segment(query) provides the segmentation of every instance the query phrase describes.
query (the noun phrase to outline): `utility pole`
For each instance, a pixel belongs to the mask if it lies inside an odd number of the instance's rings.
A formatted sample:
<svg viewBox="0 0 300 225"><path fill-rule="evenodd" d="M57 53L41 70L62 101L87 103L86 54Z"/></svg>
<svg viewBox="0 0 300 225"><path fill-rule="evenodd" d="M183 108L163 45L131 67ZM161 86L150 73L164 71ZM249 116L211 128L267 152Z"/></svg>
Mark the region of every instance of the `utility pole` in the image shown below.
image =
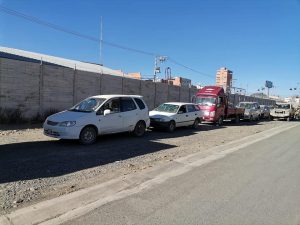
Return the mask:
<svg viewBox="0 0 300 225"><path fill-rule="evenodd" d="M100 65L103 65L102 51L103 45L102 47L103 43L103 28L102 17L101 15L100 26L100 41L99 45L100 49L99 48L100 52Z"/></svg>
<svg viewBox="0 0 300 225"><path fill-rule="evenodd" d="M160 67L159 65L167 60L167 56L156 56L155 58L154 73L153 81L156 82L157 76L157 74L161 72Z"/></svg>

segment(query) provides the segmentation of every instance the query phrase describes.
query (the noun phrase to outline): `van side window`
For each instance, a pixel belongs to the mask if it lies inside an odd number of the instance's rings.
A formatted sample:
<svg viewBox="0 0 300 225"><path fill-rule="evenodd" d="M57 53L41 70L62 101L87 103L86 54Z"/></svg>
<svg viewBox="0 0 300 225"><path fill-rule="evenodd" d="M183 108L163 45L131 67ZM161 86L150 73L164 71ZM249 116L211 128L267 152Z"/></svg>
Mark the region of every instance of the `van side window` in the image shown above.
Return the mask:
<svg viewBox="0 0 300 225"><path fill-rule="evenodd" d="M105 103L100 109L97 114L102 115L103 115L104 111L104 110L108 109L112 112L110 113L119 113L120 111L120 99L118 98L114 98L116 99L112 99Z"/></svg>
<svg viewBox="0 0 300 225"><path fill-rule="evenodd" d="M144 109L145 109L145 105L142 100L138 98L134 98L134 99L138 106L141 110Z"/></svg>
<svg viewBox="0 0 300 225"><path fill-rule="evenodd" d="M137 109L137 108L133 100L131 99L133 98L121 98L121 110L122 112L131 111Z"/></svg>

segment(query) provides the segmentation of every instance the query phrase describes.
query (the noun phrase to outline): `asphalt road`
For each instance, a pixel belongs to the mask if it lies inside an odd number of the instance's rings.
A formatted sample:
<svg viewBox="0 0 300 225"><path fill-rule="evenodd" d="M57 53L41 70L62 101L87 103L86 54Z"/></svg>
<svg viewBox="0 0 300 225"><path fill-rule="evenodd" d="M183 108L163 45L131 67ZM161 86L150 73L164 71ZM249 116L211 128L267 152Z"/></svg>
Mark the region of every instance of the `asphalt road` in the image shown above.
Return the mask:
<svg viewBox="0 0 300 225"><path fill-rule="evenodd" d="M233 153L224 158L195 169L183 175L171 179L153 188L114 202L105 205L84 216L68 222L64 225L75 224L95 225L114 224L136 224L140 225L163 224L176 224L180 225L191 224L224 224L233 225L276 224L289 225L300 225L300 127L298 126L280 134L256 143Z"/></svg>

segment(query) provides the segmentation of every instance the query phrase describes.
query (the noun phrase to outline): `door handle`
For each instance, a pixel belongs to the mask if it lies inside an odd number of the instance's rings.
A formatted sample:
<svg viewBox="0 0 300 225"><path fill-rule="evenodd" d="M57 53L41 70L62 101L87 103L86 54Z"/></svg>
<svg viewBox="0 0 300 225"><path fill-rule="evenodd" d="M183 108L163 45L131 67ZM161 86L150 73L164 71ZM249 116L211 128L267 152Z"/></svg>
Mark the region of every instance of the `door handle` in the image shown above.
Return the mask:
<svg viewBox="0 0 300 225"><path fill-rule="evenodd" d="M119 115L119 119L120 118L123 116Z"/></svg>
<svg viewBox="0 0 300 225"><path fill-rule="evenodd" d="M185 116L188 117L188 115Z"/></svg>

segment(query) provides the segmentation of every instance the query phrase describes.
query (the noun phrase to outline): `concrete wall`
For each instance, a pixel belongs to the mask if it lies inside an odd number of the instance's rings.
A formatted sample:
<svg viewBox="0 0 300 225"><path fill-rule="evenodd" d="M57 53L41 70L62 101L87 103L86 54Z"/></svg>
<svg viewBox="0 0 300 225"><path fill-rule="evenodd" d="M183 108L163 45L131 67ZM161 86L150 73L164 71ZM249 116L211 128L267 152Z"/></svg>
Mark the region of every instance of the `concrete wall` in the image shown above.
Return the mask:
<svg viewBox="0 0 300 225"><path fill-rule="evenodd" d="M29 118L49 110L63 110L68 108L87 97L102 94L134 94L143 96L150 110L165 102L172 101L191 102L192 97L196 94L197 88L189 88L174 86L163 83L156 83L116 76L80 71L75 69L52 65L45 65L38 63L27 62L3 58L0 58L0 108L13 109L19 109L23 112L24 116ZM236 105L241 101L255 101L261 104L273 104L276 102L266 99L260 99L247 96L231 95L229 100Z"/></svg>
<svg viewBox="0 0 300 225"><path fill-rule="evenodd" d="M0 108L16 109L20 109L26 117L31 117L37 114L39 107L39 87L40 65L35 63L16 61L0 58Z"/></svg>
<svg viewBox="0 0 300 225"><path fill-rule="evenodd" d="M170 101L180 101L191 102L191 96L196 92L196 89L183 88L176 86L170 86L164 83L155 83L141 80L103 74L80 71L73 68L68 68L59 66L28 62L4 58L0 58L0 107L10 109L20 109L26 117L33 117L39 113L43 113L50 110L63 110L68 108L87 97L102 94L134 94L143 96L150 110L162 103Z"/></svg>
<svg viewBox="0 0 300 225"><path fill-rule="evenodd" d="M100 95L101 81L101 79L100 74L93 73L89 72L81 71L76 70L75 73L74 96L74 100L73 104L75 104L80 101L90 96L96 95Z"/></svg>

